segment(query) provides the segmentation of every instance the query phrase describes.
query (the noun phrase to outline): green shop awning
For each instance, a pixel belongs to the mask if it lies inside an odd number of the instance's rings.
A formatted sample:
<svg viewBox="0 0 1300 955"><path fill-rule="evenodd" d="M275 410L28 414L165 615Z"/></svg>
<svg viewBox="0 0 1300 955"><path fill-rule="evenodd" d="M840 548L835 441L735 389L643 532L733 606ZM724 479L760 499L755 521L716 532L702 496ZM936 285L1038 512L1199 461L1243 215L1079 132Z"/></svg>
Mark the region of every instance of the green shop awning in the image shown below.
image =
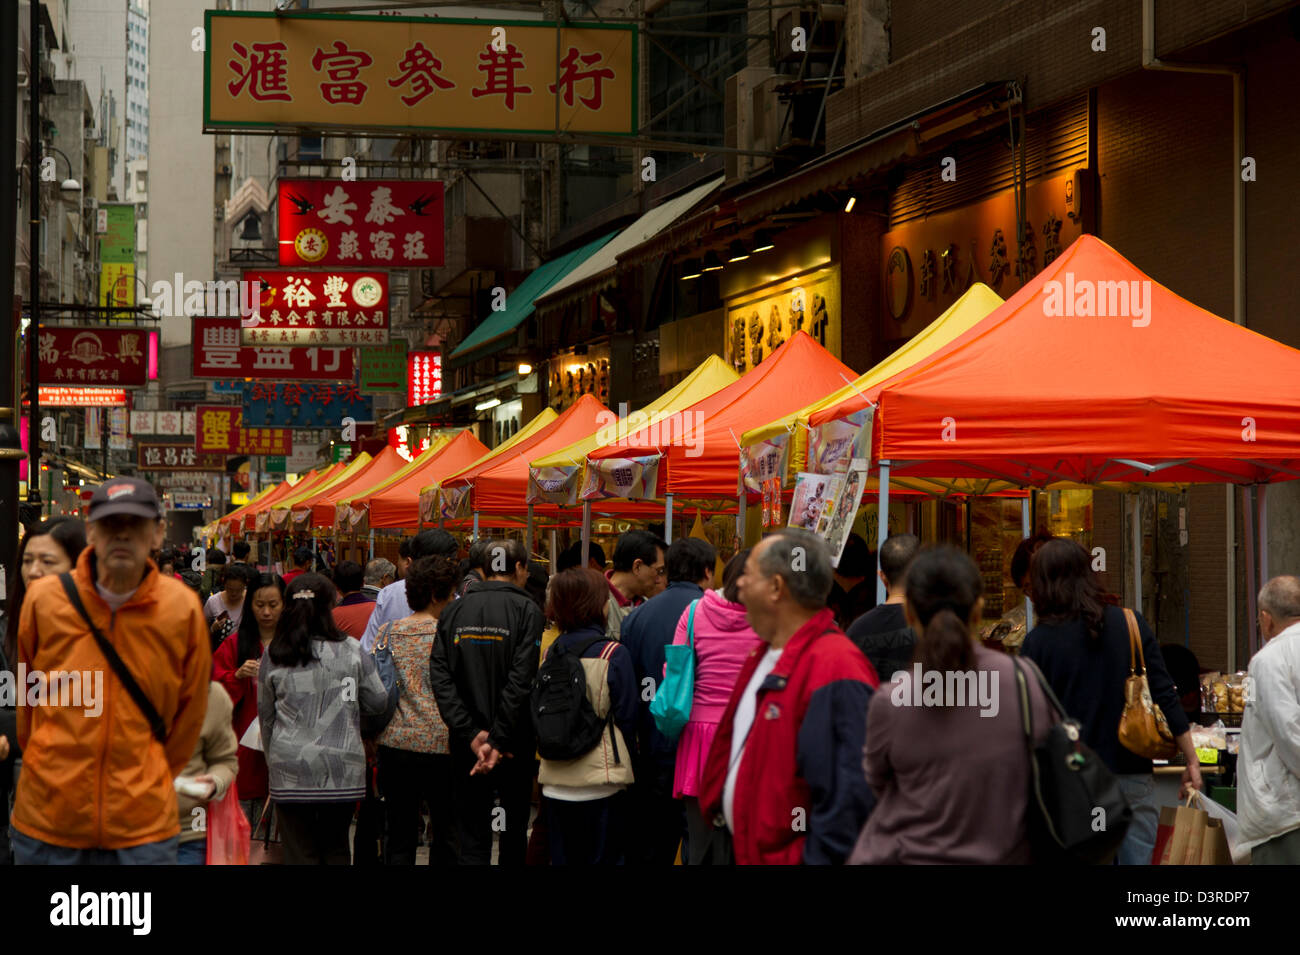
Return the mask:
<svg viewBox="0 0 1300 955"><path fill-rule="evenodd" d="M490 315L452 352L447 361L448 367L457 367L488 356L511 345L510 337L535 309L534 302L612 239L618 232L611 233L542 265L529 274L507 298L507 307Z"/></svg>

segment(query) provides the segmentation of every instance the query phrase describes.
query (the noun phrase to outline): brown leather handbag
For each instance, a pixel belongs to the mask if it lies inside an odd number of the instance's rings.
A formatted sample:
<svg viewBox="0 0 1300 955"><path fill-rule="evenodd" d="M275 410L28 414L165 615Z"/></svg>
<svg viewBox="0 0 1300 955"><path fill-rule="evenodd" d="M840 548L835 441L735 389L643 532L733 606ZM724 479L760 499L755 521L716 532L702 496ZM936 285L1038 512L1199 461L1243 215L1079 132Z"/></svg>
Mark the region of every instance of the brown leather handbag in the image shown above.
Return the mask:
<svg viewBox="0 0 1300 955"><path fill-rule="evenodd" d="M1152 699L1148 682L1141 639L1135 614L1132 610L1124 609L1130 644L1130 672L1125 684L1125 705L1121 718L1118 733L1119 740L1126 749L1144 758L1166 760L1174 756L1177 751L1177 747L1163 711Z"/></svg>

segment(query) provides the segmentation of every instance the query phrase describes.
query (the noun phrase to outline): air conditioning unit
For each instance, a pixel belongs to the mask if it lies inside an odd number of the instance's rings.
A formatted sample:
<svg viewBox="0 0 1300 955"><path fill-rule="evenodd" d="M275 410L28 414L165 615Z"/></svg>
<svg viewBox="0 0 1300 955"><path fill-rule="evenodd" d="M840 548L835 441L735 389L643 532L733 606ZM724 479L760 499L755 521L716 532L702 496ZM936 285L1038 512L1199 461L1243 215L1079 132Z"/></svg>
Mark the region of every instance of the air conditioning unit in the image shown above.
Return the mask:
<svg viewBox="0 0 1300 955"><path fill-rule="evenodd" d="M765 79L772 75L772 69L764 67L747 67L727 78L725 87L724 108L724 143L728 148L737 149L763 148L755 145L755 132L754 95ZM746 179L764 162L757 157L736 153L728 153L725 160L725 180L729 183Z"/></svg>

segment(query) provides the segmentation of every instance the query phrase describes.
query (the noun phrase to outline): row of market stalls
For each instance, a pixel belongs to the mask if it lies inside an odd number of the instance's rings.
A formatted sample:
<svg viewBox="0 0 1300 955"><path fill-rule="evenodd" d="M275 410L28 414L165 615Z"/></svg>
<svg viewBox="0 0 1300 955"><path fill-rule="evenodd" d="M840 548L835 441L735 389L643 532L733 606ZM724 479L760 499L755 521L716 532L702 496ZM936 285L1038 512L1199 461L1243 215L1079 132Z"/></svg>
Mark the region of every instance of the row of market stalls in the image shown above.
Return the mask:
<svg viewBox="0 0 1300 955"><path fill-rule="evenodd" d="M652 404L621 417L587 394L560 413L547 409L493 450L465 431L445 435L409 463L389 449L273 487L210 527L214 536L306 534L374 555L376 537L436 525L477 535L487 530L520 534L532 548L538 534L571 528L586 544L599 521L662 523L666 537L700 516L734 520L734 543L754 540L765 526L800 522L827 536L837 554L863 508L888 516L890 497L1019 496L1028 532L1030 489L1214 483L1245 486L1253 506L1270 483L1300 477L1300 352L1208 313L1154 282L1103 241L1085 234L1006 301L978 282L909 343L863 375L856 374L803 331L795 334L757 367L740 376L715 354ZM1263 528L1251 525L1249 575L1262 577ZM875 544L888 534L888 519L874 521Z"/></svg>

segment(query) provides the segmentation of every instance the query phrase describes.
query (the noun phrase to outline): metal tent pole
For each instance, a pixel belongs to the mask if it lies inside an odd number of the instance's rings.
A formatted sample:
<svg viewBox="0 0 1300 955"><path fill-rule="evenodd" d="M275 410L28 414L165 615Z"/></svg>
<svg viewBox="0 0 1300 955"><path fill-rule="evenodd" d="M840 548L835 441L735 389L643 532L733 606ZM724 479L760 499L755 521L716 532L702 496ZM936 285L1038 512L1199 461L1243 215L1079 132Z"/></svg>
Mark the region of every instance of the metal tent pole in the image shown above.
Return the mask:
<svg viewBox="0 0 1300 955"><path fill-rule="evenodd" d="M1031 534L1031 519L1030 500L1027 496L1022 498L1021 505L1022 538L1028 538ZM1024 599L1024 604L1026 623L1026 635L1034 626L1034 617L1032 603L1026 592Z"/></svg>
<svg viewBox="0 0 1300 955"><path fill-rule="evenodd" d="M1133 552L1133 608L1139 613L1143 613L1142 576L1142 547L1141 504L1140 493L1135 493L1132 497L1131 536L1131 544Z"/></svg>
<svg viewBox="0 0 1300 955"><path fill-rule="evenodd" d="M879 489L878 508L877 553L887 538L888 534L889 485L891 463L883 459L879 464ZM883 605L887 598L887 591L883 580L877 574L877 605Z"/></svg>
<svg viewBox="0 0 1300 955"><path fill-rule="evenodd" d="M590 500L584 500L582 510L581 545L581 566L587 567L590 555L591 531L592 524L591 515L591 505Z"/></svg>
<svg viewBox="0 0 1300 955"><path fill-rule="evenodd" d="M527 520L525 538L525 548L531 559L533 550L534 528L534 503L528 503L527 508Z"/></svg>
<svg viewBox="0 0 1300 955"><path fill-rule="evenodd" d="M667 493L665 499L665 533L664 538L667 543L671 544L673 539L673 493Z"/></svg>
<svg viewBox="0 0 1300 955"><path fill-rule="evenodd" d="M473 513L472 539L477 540L479 537L479 513L476 509Z"/></svg>
<svg viewBox="0 0 1300 955"><path fill-rule="evenodd" d="M558 556L558 547L557 530L552 528L549 535L550 541L550 575L555 576Z"/></svg>
<svg viewBox="0 0 1300 955"><path fill-rule="evenodd" d="M1247 652L1253 654L1259 640L1259 633L1257 613L1257 561L1255 488L1251 486L1242 486L1241 493L1244 522L1245 584L1245 596L1247 604Z"/></svg>
<svg viewBox="0 0 1300 955"><path fill-rule="evenodd" d="M369 531L369 560L374 560L375 554L375 532L372 527Z"/></svg>

